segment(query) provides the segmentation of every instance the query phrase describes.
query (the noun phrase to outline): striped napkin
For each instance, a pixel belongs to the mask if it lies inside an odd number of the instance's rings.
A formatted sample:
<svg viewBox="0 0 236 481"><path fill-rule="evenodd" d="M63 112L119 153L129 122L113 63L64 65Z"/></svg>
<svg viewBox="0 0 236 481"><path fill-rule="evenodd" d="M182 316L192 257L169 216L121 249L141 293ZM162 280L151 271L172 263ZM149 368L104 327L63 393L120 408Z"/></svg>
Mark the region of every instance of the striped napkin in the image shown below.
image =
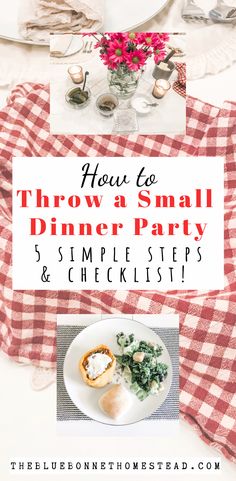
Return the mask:
<svg viewBox="0 0 236 481"><path fill-rule="evenodd" d="M56 367L56 314L100 313L157 314L177 313L180 317L180 413L195 428L206 443L217 448L231 461L236 461L236 396L235 392L236 378L235 360L236 338L236 196L236 103L227 101L221 109L187 96L187 135L171 136L97 136L93 137L79 136L51 136L49 132L49 86L25 84L17 87L12 93L7 107L0 112L0 165L1 179L0 202L0 284L0 343L2 350L18 362L28 362L47 367ZM225 291L173 291L169 292L131 291L86 291L82 292L12 291L11 251L12 247L11 224L11 161L14 156L190 156L204 155L211 156L220 155L225 157Z"/></svg>

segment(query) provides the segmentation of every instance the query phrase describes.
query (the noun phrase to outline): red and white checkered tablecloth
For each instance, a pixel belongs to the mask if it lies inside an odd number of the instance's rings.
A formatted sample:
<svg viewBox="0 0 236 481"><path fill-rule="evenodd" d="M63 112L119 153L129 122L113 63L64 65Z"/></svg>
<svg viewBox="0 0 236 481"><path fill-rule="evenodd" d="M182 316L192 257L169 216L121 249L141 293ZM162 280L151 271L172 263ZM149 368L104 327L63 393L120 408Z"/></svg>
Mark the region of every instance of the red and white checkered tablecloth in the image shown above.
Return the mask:
<svg viewBox="0 0 236 481"><path fill-rule="evenodd" d="M175 63L178 74L178 77L176 81L175 81L173 85L173 89L180 95L184 97L186 97L186 63Z"/></svg>
<svg viewBox="0 0 236 481"><path fill-rule="evenodd" d="M1 284L0 301L0 340L2 350L19 362L28 362L47 367L54 367L56 362L56 314L61 313L176 313L180 315L181 334L180 339L180 407L182 416L196 429L205 442L215 447L229 459L236 461L236 338L235 334L236 314L236 163L236 103L228 102L220 109L192 98L187 97L187 134L180 136L140 136L134 135L127 137L114 136L76 137L53 136L49 135L49 88L41 85L23 84L13 91L7 107L0 112L0 163L1 171L0 212L0 280ZM11 251L12 247L11 222L11 161L13 156L192 156L205 155L210 156L221 155L226 157L225 169L225 291L174 291L165 293L145 291L86 291L80 292L12 291Z"/></svg>

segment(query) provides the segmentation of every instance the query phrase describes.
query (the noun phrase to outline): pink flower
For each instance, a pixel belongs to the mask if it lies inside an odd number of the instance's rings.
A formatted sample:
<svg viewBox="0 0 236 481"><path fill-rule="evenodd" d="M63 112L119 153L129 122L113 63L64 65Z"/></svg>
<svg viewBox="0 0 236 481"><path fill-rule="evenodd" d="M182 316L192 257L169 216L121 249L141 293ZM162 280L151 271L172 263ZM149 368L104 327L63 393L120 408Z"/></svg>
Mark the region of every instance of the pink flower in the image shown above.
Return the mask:
<svg viewBox="0 0 236 481"><path fill-rule="evenodd" d="M130 70L137 71L143 66L145 65L147 57L146 57L145 53L141 50L135 50L126 54L126 62L127 66Z"/></svg>
<svg viewBox="0 0 236 481"><path fill-rule="evenodd" d="M159 35L155 33L140 33L138 36L139 43L143 44L149 47L154 46L157 41L159 41Z"/></svg>
<svg viewBox="0 0 236 481"><path fill-rule="evenodd" d="M140 33L134 32L122 33L118 32L117 33L93 34L97 41L94 47L100 49L100 57L105 65L110 69L117 70L120 65L124 66L128 69L135 71L137 71L145 65L148 58L152 56L154 57L156 63L165 57L165 45L170 36L165 33Z"/></svg>
<svg viewBox="0 0 236 481"><path fill-rule="evenodd" d="M115 40L112 42L111 42L109 47L107 51L107 54L112 63L117 64L119 64L125 61L125 57L126 53L125 45L119 41Z"/></svg>
<svg viewBox="0 0 236 481"><path fill-rule="evenodd" d="M112 70L116 70L118 68L118 64L111 60L107 54L100 54L100 58L101 58L105 66L106 66L110 69Z"/></svg>
<svg viewBox="0 0 236 481"><path fill-rule="evenodd" d="M161 41L165 42L169 41L169 34L167 33L161 33L159 34L160 40L163 40Z"/></svg>
<svg viewBox="0 0 236 481"><path fill-rule="evenodd" d="M94 46L94 48L100 48L104 50L105 49L109 47L109 41L104 37L102 37Z"/></svg>
<svg viewBox="0 0 236 481"><path fill-rule="evenodd" d="M127 40L135 44L139 43L139 34L136 32L130 32L128 33L127 34Z"/></svg>
<svg viewBox="0 0 236 481"><path fill-rule="evenodd" d="M154 52L154 60L156 64L162 60L166 57L166 55L165 51L161 51L157 50L155 51Z"/></svg>
<svg viewBox="0 0 236 481"><path fill-rule="evenodd" d="M111 33L106 35L109 35L110 39L111 43L112 42L116 41L120 43L124 43L125 42L127 38L127 34L125 33Z"/></svg>

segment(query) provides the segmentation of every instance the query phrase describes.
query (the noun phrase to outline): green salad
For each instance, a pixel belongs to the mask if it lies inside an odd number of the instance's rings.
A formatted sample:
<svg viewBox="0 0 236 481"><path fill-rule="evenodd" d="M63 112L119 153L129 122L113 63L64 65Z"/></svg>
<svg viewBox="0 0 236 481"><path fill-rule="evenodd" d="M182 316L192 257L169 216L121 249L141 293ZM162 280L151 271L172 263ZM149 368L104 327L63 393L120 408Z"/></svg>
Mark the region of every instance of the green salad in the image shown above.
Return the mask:
<svg viewBox="0 0 236 481"><path fill-rule="evenodd" d="M136 394L139 400L142 401L152 394L158 394L163 388L162 384L168 373L168 367L165 363L158 362L158 358L162 354L163 348L159 345L150 343L143 340L140 341L134 338L134 334L126 335L122 332L117 335L117 343L120 347L121 355L116 355L117 361L122 370L122 373L132 392Z"/></svg>

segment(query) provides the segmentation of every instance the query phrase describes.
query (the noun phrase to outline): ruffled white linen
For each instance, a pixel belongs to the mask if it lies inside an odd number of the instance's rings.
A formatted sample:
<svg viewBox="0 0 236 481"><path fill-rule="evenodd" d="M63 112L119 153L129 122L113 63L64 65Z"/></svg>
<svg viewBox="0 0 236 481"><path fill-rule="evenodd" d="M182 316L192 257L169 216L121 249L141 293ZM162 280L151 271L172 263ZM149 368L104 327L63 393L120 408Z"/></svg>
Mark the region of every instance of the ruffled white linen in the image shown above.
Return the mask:
<svg viewBox="0 0 236 481"><path fill-rule="evenodd" d="M19 32L25 39L39 42L41 41L48 42L49 38L50 32L60 32L99 31L103 25L104 4L104 0L22 0L22 5L19 14Z"/></svg>
<svg viewBox="0 0 236 481"><path fill-rule="evenodd" d="M186 61L187 63L187 78L190 80L194 80L202 78L209 74L216 74L231 66L236 60L236 27L216 24L217 25L211 25L200 32L196 31L189 35Z"/></svg>
<svg viewBox="0 0 236 481"><path fill-rule="evenodd" d="M0 57L2 61L0 72L0 90L6 87L11 88L18 83L29 81L28 82L48 83L50 79L50 60L48 47L23 44L0 39Z"/></svg>

